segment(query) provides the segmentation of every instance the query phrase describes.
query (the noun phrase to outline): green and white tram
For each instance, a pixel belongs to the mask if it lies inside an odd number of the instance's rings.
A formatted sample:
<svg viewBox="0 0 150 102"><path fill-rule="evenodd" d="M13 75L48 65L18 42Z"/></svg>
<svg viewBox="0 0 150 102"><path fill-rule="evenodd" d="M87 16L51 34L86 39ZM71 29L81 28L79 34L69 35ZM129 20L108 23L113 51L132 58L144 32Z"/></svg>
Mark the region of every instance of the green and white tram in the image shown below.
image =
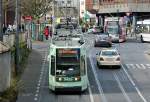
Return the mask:
<svg viewBox="0 0 150 102"><path fill-rule="evenodd" d="M49 59L49 89L51 89L53 91L60 91L64 90L69 91L82 91L86 90L88 86L87 69L86 52L84 45L84 44L81 45L80 43L76 44L77 40L71 40L71 43L72 44L66 44L67 41L61 41L63 40L55 42L55 44L50 44L50 48L48 57ZM68 41L69 43L70 43L70 41Z"/></svg>

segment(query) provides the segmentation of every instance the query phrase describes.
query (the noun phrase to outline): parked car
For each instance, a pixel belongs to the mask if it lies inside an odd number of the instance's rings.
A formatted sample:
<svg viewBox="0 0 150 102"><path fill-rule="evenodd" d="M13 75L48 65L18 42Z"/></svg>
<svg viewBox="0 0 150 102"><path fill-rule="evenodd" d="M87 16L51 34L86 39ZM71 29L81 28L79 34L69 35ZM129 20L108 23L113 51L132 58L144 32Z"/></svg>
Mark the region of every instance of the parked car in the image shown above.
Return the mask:
<svg viewBox="0 0 150 102"><path fill-rule="evenodd" d="M142 43L146 42L150 42L150 33L140 33L140 38Z"/></svg>
<svg viewBox="0 0 150 102"><path fill-rule="evenodd" d="M102 49L99 53L95 54L98 56L96 56L97 62L98 67L105 66L117 66L119 69L121 66L121 61L119 52L115 49Z"/></svg>
<svg viewBox="0 0 150 102"><path fill-rule="evenodd" d="M95 36L94 48L95 47L111 47L112 45L111 37L110 37L108 33L99 33L99 34Z"/></svg>
<svg viewBox="0 0 150 102"><path fill-rule="evenodd" d="M95 26L88 29L88 34L96 34L103 33L103 28L100 26Z"/></svg>

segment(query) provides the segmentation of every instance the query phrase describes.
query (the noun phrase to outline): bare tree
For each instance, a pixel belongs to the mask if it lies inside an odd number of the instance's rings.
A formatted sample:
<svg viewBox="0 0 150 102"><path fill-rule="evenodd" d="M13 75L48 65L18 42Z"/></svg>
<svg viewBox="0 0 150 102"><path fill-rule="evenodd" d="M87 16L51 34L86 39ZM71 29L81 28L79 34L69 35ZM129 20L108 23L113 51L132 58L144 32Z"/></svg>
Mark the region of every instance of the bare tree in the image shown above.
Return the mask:
<svg viewBox="0 0 150 102"><path fill-rule="evenodd" d="M25 15L32 16L34 20L35 19L36 20L44 16L48 11L52 10L52 1L54 0L22 0L21 3L22 14Z"/></svg>

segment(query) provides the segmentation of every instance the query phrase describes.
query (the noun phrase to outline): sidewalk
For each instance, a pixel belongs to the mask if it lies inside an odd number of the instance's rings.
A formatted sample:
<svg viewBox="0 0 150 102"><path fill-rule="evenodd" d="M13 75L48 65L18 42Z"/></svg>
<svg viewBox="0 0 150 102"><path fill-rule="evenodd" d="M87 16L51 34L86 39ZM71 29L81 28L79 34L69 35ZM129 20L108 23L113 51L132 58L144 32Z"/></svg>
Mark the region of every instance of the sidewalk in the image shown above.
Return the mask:
<svg viewBox="0 0 150 102"><path fill-rule="evenodd" d="M34 97L37 89L38 80L40 76L40 72L42 67L43 61L45 59L45 55L47 51L48 45L48 41L44 42L36 41L34 41L32 45L32 51L29 56L26 68L23 74L22 75L21 79L21 83L19 91L18 100L15 102L32 102L34 101Z"/></svg>

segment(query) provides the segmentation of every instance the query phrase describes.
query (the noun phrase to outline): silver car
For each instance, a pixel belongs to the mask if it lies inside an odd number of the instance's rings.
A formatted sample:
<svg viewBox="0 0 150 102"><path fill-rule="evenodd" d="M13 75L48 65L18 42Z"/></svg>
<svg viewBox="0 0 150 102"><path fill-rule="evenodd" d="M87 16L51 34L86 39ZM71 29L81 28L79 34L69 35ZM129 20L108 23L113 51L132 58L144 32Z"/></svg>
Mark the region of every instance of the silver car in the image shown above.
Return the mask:
<svg viewBox="0 0 150 102"><path fill-rule="evenodd" d="M96 56L97 62L98 67L103 66L117 66L119 69L121 65L121 60L120 55L116 49L102 49L99 53L95 54L98 56Z"/></svg>

